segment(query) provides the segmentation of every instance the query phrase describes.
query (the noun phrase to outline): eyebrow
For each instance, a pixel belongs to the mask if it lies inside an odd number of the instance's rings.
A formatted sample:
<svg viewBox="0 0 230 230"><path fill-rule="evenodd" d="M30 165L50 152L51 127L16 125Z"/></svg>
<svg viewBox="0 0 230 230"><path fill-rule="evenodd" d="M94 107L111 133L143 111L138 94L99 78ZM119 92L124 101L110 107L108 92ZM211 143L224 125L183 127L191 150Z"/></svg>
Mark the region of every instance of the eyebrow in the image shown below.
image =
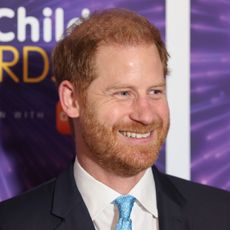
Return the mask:
<svg viewBox="0 0 230 230"><path fill-rule="evenodd" d="M135 90L136 87L125 84L119 84L111 86L110 86L105 89L105 91L111 91L121 89L131 89ZM155 84L149 87L149 89L159 87L165 87L166 85L165 81L164 83Z"/></svg>
<svg viewBox="0 0 230 230"><path fill-rule="evenodd" d="M160 83L152 86L149 88L160 87L165 87L166 86L166 82L162 83Z"/></svg>

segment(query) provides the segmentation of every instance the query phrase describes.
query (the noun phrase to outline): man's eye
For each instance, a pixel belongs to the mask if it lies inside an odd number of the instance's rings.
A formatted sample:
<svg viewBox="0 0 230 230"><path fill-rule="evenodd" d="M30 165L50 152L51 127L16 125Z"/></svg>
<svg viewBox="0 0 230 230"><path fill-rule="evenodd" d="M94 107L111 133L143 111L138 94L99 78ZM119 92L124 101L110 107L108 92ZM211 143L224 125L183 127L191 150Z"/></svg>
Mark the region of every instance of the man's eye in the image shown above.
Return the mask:
<svg viewBox="0 0 230 230"><path fill-rule="evenodd" d="M121 96L129 96L130 95L129 91L119 91L121 92L117 92L116 95Z"/></svg>
<svg viewBox="0 0 230 230"><path fill-rule="evenodd" d="M152 89L149 91L149 95L156 99L160 98L165 95L165 90L163 89Z"/></svg>
<svg viewBox="0 0 230 230"><path fill-rule="evenodd" d="M158 89L152 89L150 92L150 94L154 95L158 94L162 94L162 90Z"/></svg>
<svg viewBox="0 0 230 230"><path fill-rule="evenodd" d="M161 94L162 92L163 91L158 89L153 91L155 91L155 94Z"/></svg>

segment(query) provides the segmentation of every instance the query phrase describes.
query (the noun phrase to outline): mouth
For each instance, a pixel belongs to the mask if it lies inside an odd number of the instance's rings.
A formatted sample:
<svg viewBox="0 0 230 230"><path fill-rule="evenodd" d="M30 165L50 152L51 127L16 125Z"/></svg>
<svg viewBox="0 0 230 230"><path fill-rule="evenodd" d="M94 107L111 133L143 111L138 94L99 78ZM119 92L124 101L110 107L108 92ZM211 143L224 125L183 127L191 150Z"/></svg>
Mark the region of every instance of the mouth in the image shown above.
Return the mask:
<svg viewBox="0 0 230 230"><path fill-rule="evenodd" d="M144 139L150 137L152 132L140 133L134 132L122 131L118 131L125 137L126 137L134 139Z"/></svg>

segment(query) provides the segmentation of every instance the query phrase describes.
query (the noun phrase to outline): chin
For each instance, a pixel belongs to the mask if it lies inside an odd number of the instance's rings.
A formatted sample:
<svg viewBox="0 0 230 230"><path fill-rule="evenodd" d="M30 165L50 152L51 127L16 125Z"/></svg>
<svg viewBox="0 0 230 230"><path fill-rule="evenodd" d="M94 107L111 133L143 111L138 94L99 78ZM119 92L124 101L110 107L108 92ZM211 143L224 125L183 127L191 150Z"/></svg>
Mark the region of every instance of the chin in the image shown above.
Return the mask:
<svg viewBox="0 0 230 230"><path fill-rule="evenodd" d="M149 156L150 154L142 153L135 153L137 154L132 154L132 157L124 159L114 159L113 164L109 167L110 171L117 175L124 177L128 177L135 176L144 171L148 168L152 166L156 161L158 157L158 153L156 156L156 154Z"/></svg>

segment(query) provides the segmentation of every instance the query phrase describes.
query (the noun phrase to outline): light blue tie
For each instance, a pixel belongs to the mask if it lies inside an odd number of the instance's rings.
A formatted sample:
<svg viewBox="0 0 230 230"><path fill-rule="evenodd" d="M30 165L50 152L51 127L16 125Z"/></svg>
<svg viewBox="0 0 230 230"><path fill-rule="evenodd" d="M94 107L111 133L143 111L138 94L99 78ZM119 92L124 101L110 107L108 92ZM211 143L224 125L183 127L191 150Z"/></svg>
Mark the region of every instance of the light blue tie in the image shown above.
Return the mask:
<svg viewBox="0 0 230 230"><path fill-rule="evenodd" d="M132 222L130 218L131 211L134 203L136 199L136 198L130 195L124 195L126 196L121 196L117 198L114 202L117 206L119 211L119 219L117 224L116 225L116 230L132 230Z"/></svg>

